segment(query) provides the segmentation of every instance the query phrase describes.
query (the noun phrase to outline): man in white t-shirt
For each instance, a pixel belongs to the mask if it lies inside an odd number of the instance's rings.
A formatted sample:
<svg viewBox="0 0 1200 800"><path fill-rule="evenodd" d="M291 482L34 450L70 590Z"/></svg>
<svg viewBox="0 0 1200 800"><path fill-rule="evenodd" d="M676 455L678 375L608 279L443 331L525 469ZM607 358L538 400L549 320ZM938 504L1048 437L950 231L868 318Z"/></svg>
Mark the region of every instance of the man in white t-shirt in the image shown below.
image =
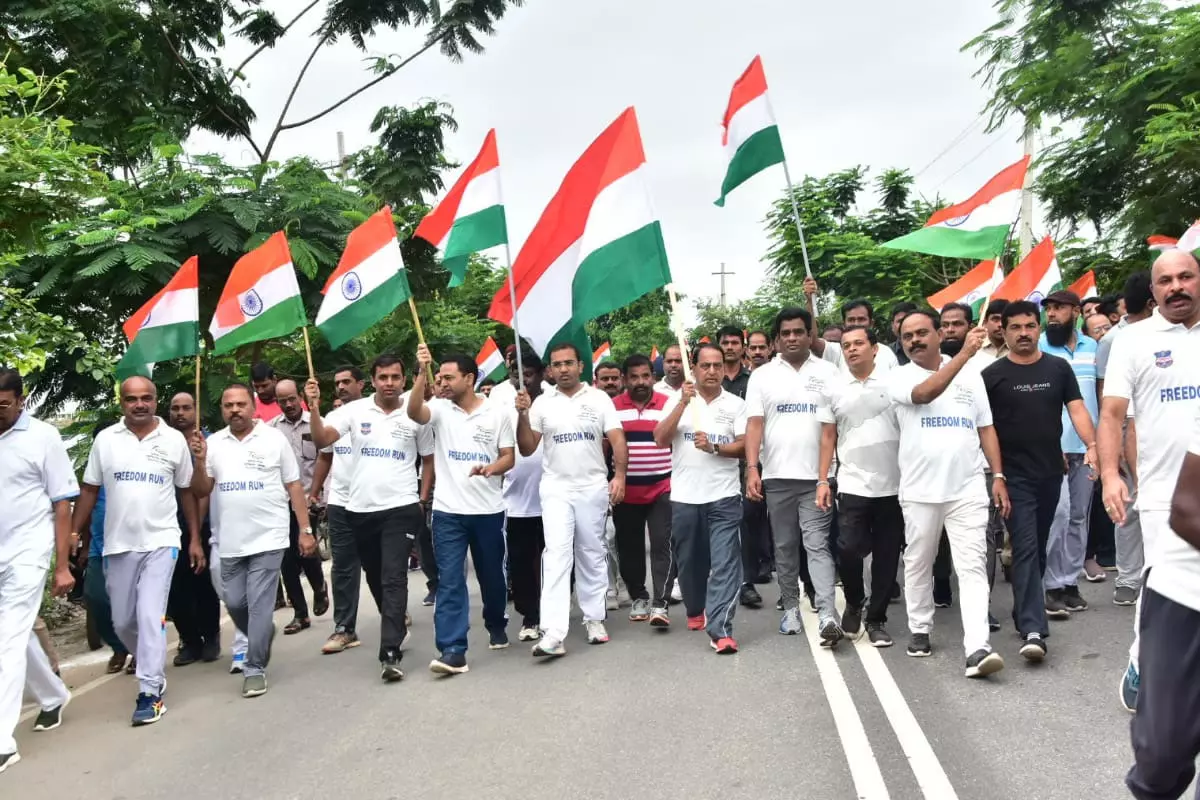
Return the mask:
<svg viewBox="0 0 1200 800"><path fill-rule="evenodd" d="M722 387L724 355L720 347L704 343L694 350L697 385L685 381L678 395L670 398L663 410L663 417L654 428L654 442L660 447L671 446L672 462L671 518L672 542L687 617L703 617L711 646L719 655L738 652L732 628L742 576L739 533L742 519L741 492L738 461L744 453L745 423L745 401Z"/></svg>
<svg viewBox="0 0 1200 800"><path fill-rule="evenodd" d="M418 371L406 405L409 419L432 430L437 481L433 496L432 533L439 578L434 617L436 647L442 655L429 665L435 674L456 674L468 671L466 657L470 610L465 563L469 549L482 598L484 623L489 633L489 649L508 648L506 606L503 476L513 465L514 435L507 412L474 391L479 369L473 358L454 354L439 365L438 375L449 398L425 401L426 375L433 361L427 346L420 343L417 350Z"/></svg>
<svg viewBox="0 0 1200 800"><path fill-rule="evenodd" d="M551 373L556 386L533 401L524 389L517 397L518 422L516 437L520 453L528 458L543 446L543 474L540 487L546 545L543 556L541 609L542 639L532 648L533 656L562 656L566 651L563 642L568 632L570 604L570 574L574 563L575 589L590 645L607 642L605 596L607 587L605 521L609 506L623 501L628 460L628 452L622 427L611 399L604 392L580 382L584 358L572 343L554 345L549 352ZM614 477L608 482L603 444L606 439L611 447Z"/></svg>
<svg viewBox="0 0 1200 800"><path fill-rule="evenodd" d="M79 501L75 506L72 525L79 532L87 523L102 485L106 496L103 558L115 632L136 658L139 690L132 722L136 726L157 723L166 709L161 698L165 689L166 632L162 623L182 535L176 514L181 507L191 536L187 556L194 570L202 570L205 563L195 498L190 491L180 492L177 504L175 488L188 489L193 475L192 456L184 436L156 415L157 391L151 380L134 376L122 382L119 394L124 419L97 434L84 472Z"/></svg>
<svg viewBox="0 0 1200 800"><path fill-rule="evenodd" d="M22 710L22 690L27 687L40 708L33 730L42 731L57 727L71 694L53 670L44 650L33 631L53 553L57 557L52 590L56 596L69 592L75 582L69 568L72 543L70 501L78 495L78 487L66 448L56 428L30 416L24 408L23 380L15 370L0 368L0 481L0 593L0 773L21 760L13 734Z"/></svg>
<svg viewBox="0 0 1200 800"><path fill-rule="evenodd" d="M765 499L775 539L776 566L783 610L779 633L793 635L802 632L799 610L800 551L803 546L814 588L822 646L833 648L844 637L835 605L833 556L829 540L832 513L817 506L819 448L822 437L835 437L834 418L828 404L828 386L839 377L837 368L810 353L812 315L801 308L785 308L777 314L772 328L777 358L752 373L746 393L746 495L752 500Z"/></svg>
<svg viewBox="0 0 1200 800"><path fill-rule="evenodd" d="M889 370L875 365L876 352L891 351L880 347L875 333L868 326L852 325L844 329L841 343L849 373L831 386L829 403L837 425L838 488L836 501L839 524L840 571L846 599L841 628L854 639L861 635L864 617L870 643L876 647L891 647L892 639L885 627L888 606L904 541L904 521L898 498L900 472L898 460L899 432L895 411L885 382ZM828 482L834 454L834 443L823 437L818 471L823 484L818 488L817 503L822 508L831 508L834 501ZM871 556L870 605L865 608L864 559Z"/></svg>
<svg viewBox="0 0 1200 800"><path fill-rule="evenodd" d="M248 647L243 669L242 697L250 698L267 693L266 671L276 630L273 620L274 601L285 551L290 547L289 530L293 513L299 528L297 546L304 557L316 551L299 464L289 440L275 426L255 420L251 389L241 384L232 384L222 393L221 412L227 427L207 439L198 431L192 431L190 445L195 461L191 492L201 498L216 495L212 510L220 535L220 554L224 600L234 624L247 638Z"/></svg>
<svg viewBox="0 0 1200 800"><path fill-rule="evenodd" d="M1200 270L1194 257L1186 251L1170 250L1159 256L1151 270L1151 284L1157 307L1150 318L1128 327L1114 340L1106 368L1098 436L1098 443L1105 510L1117 525L1125 522L1129 491L1120 479L1121 427L1127 415L1133 415L1137 435L1136 502L1142 530L1146 580L1152 582L1162 545L1173 540L1168 518L1175 481L1187 448L1186 432L1200 404ZM1140 604L1135 614L1134 639L1122 688L1122 702L1128 710L1135 711L1139 684L1139 629L1142 612Z"/></svg>
<svg viewBox="0 0 1200 800"><path fill-rule="evenodd" d="M948 538L959 583L967 677L982 677L1003 669L1003 659L990 648L986 564L988 509L988 492L984 489L982 446L993 475L993 492L997 505L1007 514L1008 499L1000 466L999 450L985 388L978 373L964 368L984 343L986 332L982 327L970 331L959 353L947 361L942 354L940 321L933 311L913 311L901 320L898 334L910 363L890 372L888 390L895 405L900 433L899 455L900 473L899 497L905 520L905 591L911 637L907 654L916 657L930 656L934 609L932 583L933 567L943 526Z"/></svg>
<svg viewBox="0 0 1200 800"><path fill-rule="evenodd" d="M505 524L508 572L514 609L523 618L517 640L532 643L540 638L540 605L542 570L542 557L545 541L540 494L540 485L543 473L543 454L541 442L529 457L515 451L515 465L504 477L503 493L506 511ZM534 401L544 392L544 366L540 358L530 350L522 354L525 390ZM494 392L488 399L506 412L515 435L518 418L515 395L504 406L498 405Z"/></svg>
<svg viewBox="0 0 1200 800"><path fill-rule="evenodd" d="M654 385L653 391L671 396L678 394L684 380L684 373L682 352L678 345L670 345L664 350L662 358L664 377Z"/></svg>
<svg viewBox="0 0 1200 800"><path fill-rule="evenodd" d="M1159 541L1154 569L1149 572L1142 599L1143 617L1140 658L1141 674L1146 679L1137 701L1137 713L1130 726L1135 763L1126 776L1126 784L1136 798L1178 798L1186 791L1196 775L1195 763L1200 751L1200 698L1195 677L1200 673L1200 413L1196 415L1187 451L1174 488L1164 540Z"/></svg>
<svg viewBox="0 0 1200 800"><path fill-rule="evenodd" d="M311 379L306 383L312 437L318 449L331 446L347 435L354 452L346 510L346 521L359 543L359 553L368 583L380 586L381 639L379 653L382 681L395 682L403 679L401 647L407 635L408 557L424 523L417 473L418 458L422 461L422 469L432 472L433 434L410 420L406 414L405 377L401 359L391 355L379 355L372 364L371 377L376 394L341 406L328 420L322 419L319 409L320 393L318 381Z"/></svg>
<svg viewBox="0 0 1200 800"><path fill-rule="evenodd" d="M840 310L842 319L842 334L844 338L845 328L857 326L872 329L874 324L873 305L865 299L857 299L843 303ZM838 366L844 375L850 374L849 366L845 358L843 342L831 342L822 338L813 342L813 352L823 359ZM875 360L875 367L881 375L899 365L895 355L888 347L879 348Z"/></svg>

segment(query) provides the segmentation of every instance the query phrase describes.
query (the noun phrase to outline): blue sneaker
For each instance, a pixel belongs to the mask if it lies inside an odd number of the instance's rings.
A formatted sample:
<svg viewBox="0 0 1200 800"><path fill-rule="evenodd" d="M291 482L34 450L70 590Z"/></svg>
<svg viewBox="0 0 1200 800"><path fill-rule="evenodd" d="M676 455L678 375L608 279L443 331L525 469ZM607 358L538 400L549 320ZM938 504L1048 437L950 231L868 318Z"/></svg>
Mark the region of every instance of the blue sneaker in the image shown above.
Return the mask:
<svg viewBox="0 0 1200 800"><path fill-rule="evenodd" d="M1120 689L1120 697L1121 703L1125 710L1131 713L1136 713L1137 700L1140 684L1140 675L1138 670L1131 661L1122 679Z"/></svg>
<svg viewBox="0 0 1200 800"><path fill-rule="evenodd" d="M229 671L232 674L243 674L245 662L246 657L245 653L234 653L232 659Z"/></svg>
<svg viewBox="0 0 1200 800"><path fill-rule="evenodd" d="M506 630L501 629L490 631L489 649L494 650L498 650L508 648L510 643Z"/></svg>
<svg viewBox="0 0 1200 800"><path fill-rule="evenodd" d="M166 711L161 695L153 695L146 693L139 693L132 719L132 726L142 726L152 724L158 721Z"/></svg>

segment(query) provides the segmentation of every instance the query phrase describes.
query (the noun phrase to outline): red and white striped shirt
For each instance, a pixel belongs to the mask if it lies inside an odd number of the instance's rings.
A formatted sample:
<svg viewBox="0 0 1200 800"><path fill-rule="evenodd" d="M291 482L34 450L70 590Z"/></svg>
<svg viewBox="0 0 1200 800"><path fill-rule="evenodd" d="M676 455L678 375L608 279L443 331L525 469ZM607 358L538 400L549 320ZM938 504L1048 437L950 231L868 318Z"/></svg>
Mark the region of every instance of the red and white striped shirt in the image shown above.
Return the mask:
<svg viewBox="0 0 1200 800"><path fill-rule="evenodd" d="M624 502L639 505L653 503L658 497L670 491L672 459L670 447L663 448L656 445L653 438L653 432L656 426L664 417L664 409L669 397L656 391L644 408L638 408L628 391L612 399L628 443L629 459Z"/></svg>

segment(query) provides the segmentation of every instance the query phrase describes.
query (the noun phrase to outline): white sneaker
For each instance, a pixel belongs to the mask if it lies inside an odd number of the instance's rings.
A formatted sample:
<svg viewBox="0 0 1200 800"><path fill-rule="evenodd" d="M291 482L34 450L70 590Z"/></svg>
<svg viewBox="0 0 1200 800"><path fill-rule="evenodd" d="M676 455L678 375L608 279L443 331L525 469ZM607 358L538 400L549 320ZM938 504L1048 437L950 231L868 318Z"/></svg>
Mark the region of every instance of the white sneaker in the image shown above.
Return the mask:
<svg viewBox="0 0 1200 800"><path fill-rule="evenodd" d="M536 641L541 637L538 628L526 626L521 628L518 637L518 641Z"/></svg>
<svg viewBox="0 0 1200 800"><path fill-rule="evenodd" d="M562 641L543 636L541 640L532 647L532 655L535 657L559 657L566 654L565 646Z"/></svg>
<svg viewBox="0 0 1200 800"><path fill-rule="evenodd" d="M602 644L609 642L609 636L603 622L598 620L585 620L584 623L587 635L587 640L589 644Z"/></svg>
<svg viewBox="0 0 1200 800"><path fill-rule="evenodd" d="M242 674L244 669L245 659L245 653L235 653L232 657L231 664L229 670L230 674Z"/></svg>
<svg viewBox="0 0 1200 800"><path fill-rule="evenodd" d="M606 592L606 610L613 611L620 609L620 603L617 591L611 589Z"/></svg>
<svg viewBox="0 0 1200 800"><path fill-rule="evenodd" d="M682 597L681 590L677 581L672 588L671 595L671 599L677 602L682 602L683 598Z"/></svg>

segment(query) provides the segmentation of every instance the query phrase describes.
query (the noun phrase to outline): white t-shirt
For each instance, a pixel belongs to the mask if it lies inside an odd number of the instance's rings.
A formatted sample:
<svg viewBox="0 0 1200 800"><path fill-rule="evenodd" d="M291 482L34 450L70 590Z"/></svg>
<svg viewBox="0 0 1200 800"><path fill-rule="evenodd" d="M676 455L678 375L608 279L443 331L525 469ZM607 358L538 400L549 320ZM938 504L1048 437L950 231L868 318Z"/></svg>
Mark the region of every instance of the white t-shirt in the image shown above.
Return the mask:
<svg viewBox="0 0 1200 800"><path fill-rule="evenodd" d="M488 401L497 404L507 411L511 410L515 410L515 400L518 392L511 380L505 379L493 387L490 394L486 397ZM553 388L553 384L543 381L542 389L543 393Z"/></svg>
<svg viewBox="0 0 1200 800"><path fill-rule="evenodd" d="M900 477L899 460L899 429L895 409L888 390L887 378L890 371L877 368L862 382L848 373L832 384L830 404L837 424L837 459L838 463L837 488L840 493L871 498L894 496L898 494Z"/></svg>
<svg viewBox="0 0 1200 800"><path fill-rule="evenodd" d="M694 447L694 436L697 419L701 430L707 434L710 444L730 444L744 435L746 425L745 402L735 394L723 389L710 404L697 394L682 413L672 444L672 476L671 501L699 505L741 494L738 460L704 452ZM680 403L677 395L669 398L663 410L663 418L668 417Z"/></svg>
<svg viewBox="0 0 1200 800"><path fill-rule="evenodd" d="M344 508L349 500L350 481L354 467L354 450L351 437L347 435L338 439L332 447L333 456L329 474L329 486L326 504ZM336 427L336 416L345 406L333 410L325 419L325 426Z"/></svg>
<svg viewBox="0 0 1200 800"><path fill-rule="evenodd" d="M21 413L11 428L0 435L0 528L0 564L30 566L45 569L49 567L55 543L53 503L77 497L79 490L68 453L59 433L53 426L31 417L27 411Z"/></svg>
<svg viewBox="0 0 1200 800"><path fill-rule="evenodd" d="M761 470L763 479L785 479L816 480L818 476L819 447L823 423L834 423L834 418L828 403L828 388L838 377L838 370L830 363L810 355L797 370L779 356L751 373L746 396L746 418L762 417L764 421Z"/></svg>
<svg viewBox="0 0 1200 800"><path fill-rule="evenodd" d="M352 448L353 468L350 473L350 483L346 509L358 513L373 512L415 504L419 501L417 466L419 458L433 454L433 435L430 426L420 426L408 418L406 411L408 394L400 396L398 408L389 413L380 408L374 395L344 405L325 422L343 437L348 437Z"/></svg>
<svg viewBox="0 0 1200 800"><path fill-rule="evenodd" d="M1104 394L1129 400L1137 431L1138 485L1137 508L1143 511L1167 511L1188 443L1186 435L1200 406L1200 324L1188 330L1181 324L1172 324L1156 310L1150 318L1125 328L1113 341L1105 375Z"/></svg>
<svg viewBox="0 0 1200 800"><path fill-rule="evenodd" d="M288 548L290 543L289 531L290 523L289 498L284 485L301 479L298 462L289 441L283 433L266 423L259 421L241 441L227 427L209 437L205 473L214 480L213 496L218 501L210 506L210 512L221 532L220 553L222 557L239 557Z"/></svg>
<svg viewBox="0 0 1200 800"><path fill-rule="evenodd" d="M516 447L509 415L498 405L484 401L470 414L449 400L434 398L426 404L430 414L429 428L434 432L435 484L432 509L446 513L483 515L503 512L505 508L502 491L502 476L487 478L469 475L474 466L485 466L499 458L499 449Z"/></svg>
<svg viewBox="0 0 1200 800"><path fill-rule="evenodd" d="M540 441L537 448L529 457L522 456L518 447L514 447L515 463L514 468L504 475L503 494L507 516L517 518L541 517L540 484L543 473L543 447ZM515 439L515 433L518 420L518 415L514 405L506 410Z"/></svg>
<svg viewBox="0 0 1200 800"><path fill-rule="evenodd" d="M887 380L890 397L895 402L900 434L899 451L900 480L899 497L901 501L939 503L957 500L979 491L983 469L978 428L992 426L992 416L985 388L979 374L967 367L960 371L942 394L931 403L918 405L912 403L912 390L934 373L911 362L890 372Z"/></svg>
<svg viewBox="0 0 1200 800"><path fill-rule="evenodd" d="M178 506L175 489L190 487L193 471L193 459L184 435L156 416L156 427L141 440L127 428L124 420L101 431L95 439L84 473L83 482L93 486L103 486L106 497L103 556L131 552L146 552L165 547L179 548L182 536L177 517Z"/></svg>
<svg viewBox="0 0 1200 800"><path fill-rule="evenodd" d="M656 392L664 394L670 397L676 397L680 394L680 389L672 388L664 379L659 381L654 385L653 390Z"/></svg>
<svg viewBox="0 0 1200 800"><path fill-rule="evenodd" d="M615 408L608 395L592 386L583 384L570 398L555 388L535 398L529 413L529 423L532 429L542 435L543 465L542 493L561 493L565 490L596 487L607 482L607 471L602 446L608 431L623 430Z"/></svg>
<svg viewBox="0 0 1200 800"><path fill-rule="evenodd" d="M875 371L881 375L899 365L895 353L887 345L880 343L877 347L875 359ZM849 375L849 367L845 360L843 351L840 343L832 342L826 342L822 357L822 359L836 365L844 375Z"/></svg>
<svg viewBox="0 0 1200 800"><path fill-rule="evenodd" d="M1146 584L1148 588L1196 611L1200 611L1200 551L1165 525L1155 545L1157 551L1153 558L1153 568L1149 571ZM1200 412L1197 412L1186 451L1194 458L1200 458ZM1147 564L1152 560L1148 556Z"/></svg>

